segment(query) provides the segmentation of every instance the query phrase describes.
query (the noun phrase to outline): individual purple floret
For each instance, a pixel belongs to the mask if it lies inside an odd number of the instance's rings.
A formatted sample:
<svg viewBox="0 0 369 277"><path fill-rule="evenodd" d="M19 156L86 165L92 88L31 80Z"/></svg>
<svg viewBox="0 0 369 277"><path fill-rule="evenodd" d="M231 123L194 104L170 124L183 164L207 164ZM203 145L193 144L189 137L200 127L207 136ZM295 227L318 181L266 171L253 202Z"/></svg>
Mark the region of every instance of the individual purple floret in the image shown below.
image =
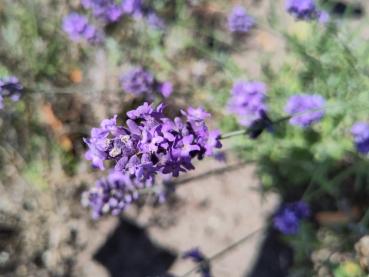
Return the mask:
<svg viewBox="0 0 369 277"><path fill-rule="evenodd" d="M195 263L200 265L198 272L200 273L202 277L210 277L212 276L210 266L210 264L208 260L202 252L197 248L194 248L190 250L185 252L182 256L183 259L190 259Z"/></svg>
<svg viewBox="0 0 369 277"><path fill-rule="evenodd" d="M285 4L287 12L294 16L297 20L317 20L322 23L325 23L329 21L329 14L324 11L320 11L317 7L317 6L314 0L286 0Z"/></svg>
<svg viewBox="0 0 369 277"><path fill-rule="evenodd" d="M251 29L255 24L255 22L253 18L248 15L245 9L241 6L235 6L231 12L228 17L228 26L229 30L233 33L246 33L250 31Z"/></svg>
<svg viewBox="0 0 369 277"><path fill-rule="evenodd" d="M184 119L177 117L173 120L165 116L163 112L164 108L162 104L156 107L145 102L144 104L131 111L127 112L128 119L125 126L119 126L116 122L116 117L103 121L99 128L92 129L90 138L84 140L89 149L86 154L86 158L97 168L104 169L104 161L110 160L114 162L115 166L115 170L134 176L140 181L152 180L157 173L168 174L177 177L179 173L194 169L191 161L195 158L201 159L212 153L213 148L221 148L219 133L209 132L204 119L210 115L201 109L190 109L186 112L182 112Z"/></svg>
<svg viewBox="0 0 369 277"><path fill-rule="evenodd" d="M236 116L240 124L247 127L251 125L256 121L262 118L264 113L266 113L267 109L265 102L266 98L266 88L265 84L258 82L237 81L233 86L230 99L228 103L228 110Z"/></svg>
<svg viewBox="0 0 369 277"><path fill-rule="evenodd" d="M306 202L301 201L289 203L282 206L280 210L274 215L273 222L275 228L281 232L286 235L293 235L298 232L301 220L306 218L310 216L310 211L309 207Z"/></svg>
<svg viewBox="0 0 369 277"><path fill-rule="evenodd" d="M173 90L173 85L170 81L166 81L162 83L159 83L159 90L161 94L164 98L167 98L172 94Z"/></svg>
<svg viewBox="0 0 369 277"><path fill-rule="evenodd" d="M357 151L363 154L365 154L369 153L369 124L365 122L357 122L352 126L351 131L356 147Z"/></svg>
<svg viewBox="0 0 369 277"><path fill-rule="evenodd" d="M298 126L305 128L310 126L315 123L320 121L323 117L325 113L324 109L325 105L325 100L322 96L315 94L310 95L308 94L299 94L290 97L285 107L285 112L291 115L290 124Z"/></svg>
<svg viewBox="0 0 369 277"><path fill-rule="evenodd" d="M115 172L113 171L106 177L100 179L96 182L95 186L82 194L82 204L90 208L94 219L98 219L105 214L118 215L134 202L138 200L140 196L139 191L152 185L151 183L143 183L135 181L135 179L119 172Z"/></svg>
<svg viewBox="0 0 369 277"><path fill-rule="evenodd" d="M102 34L97 28L90 24L89 25L88 19L84 16L73 12L66 16L63 21L62 27L64 32L66 32L72 41L76 41L86 40L91 43L99 43L102 39Z"/></svg>
<svg viewBox="0 0 369 277"><path fill-rule="evenodd" d="M120 78L121 85L126 92L139 96L143 94L147 94L149 95L153 93L155 83L155 79L152 73L148 71L141 67L137 67L125 74Z"/></svg>
<svg viewBox="0 0 369 277"><path fill-rule="evenodd" d="M13 101L17 101L20 99L23 89L23 87L19 81L15 76L7 76L5 77L0 77L0 109L4 108L3 107L3 101L5 98L9 98Z"/></svg>

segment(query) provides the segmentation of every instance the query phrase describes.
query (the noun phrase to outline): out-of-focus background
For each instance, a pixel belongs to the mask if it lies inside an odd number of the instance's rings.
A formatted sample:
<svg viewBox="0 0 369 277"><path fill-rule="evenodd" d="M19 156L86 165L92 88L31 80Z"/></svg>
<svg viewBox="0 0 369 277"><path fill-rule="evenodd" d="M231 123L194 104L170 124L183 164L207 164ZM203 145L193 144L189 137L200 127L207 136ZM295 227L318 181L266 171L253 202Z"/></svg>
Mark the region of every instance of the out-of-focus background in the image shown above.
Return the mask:
<svg viewBox="0 0 369 277"><path fill-rule="evenodd" d="M274 134L264 134L256 141L241 137L224 141L222 162L211 158L195 162L196 170L181 175L176 181L176 192L163 204L134 205L120 216L107 216L93 221L89 209L81 206L81 194L105 174L93 168L84 158L86 147L82 140L104 119L117 114L123 118L126 112L147 100L145 96L137 96L124 92L119 77L138 65L151 71L160 82L170 81L174 92L168 97L156 96L148 101L164 101L172 114L189 106L203 106L212 114L209 125L226 132L241 128L226 107L233 82L240 79L262 81L267 84L271 115L277 118L283 115L283 104L294 92L315 91L324 95L330 104L339 105L355 99L362 103L369 101L368 65L368 22L369 2L349 0L316 1L329 15L334 23L326 25L298 20L288 13L282 0L246 0L242 1L170 0L143 1L146 12L155 13L159 22L152 23L147 16L124 15L112 23L97 16L77 0L0 0L0 77L15 75L24 87L21 99L15 103L4 98L4 106L0 111L0 276L125 276L129 277L182 276L195 265L181 258L182 253L195 246L211 256L249 233L262 229L238 247L211 263L213 276L234 276L269 277L288 276L357 277L366 276L369 264L368 213L368 163L365 156L355 155L349 131L354 120L369 120L365 109L334 109L318 128L307 131L295 131L284 125ZM282 236L270 223L273 215L283 203L305 197L308 189L312 214L296 236ZM63 19L72 12L83 14L101 33L100 41L72 40L63 27ZM236 35L228 30L228 17L234 7L241 4L255 21L255 26L246 34Z"/></svg>

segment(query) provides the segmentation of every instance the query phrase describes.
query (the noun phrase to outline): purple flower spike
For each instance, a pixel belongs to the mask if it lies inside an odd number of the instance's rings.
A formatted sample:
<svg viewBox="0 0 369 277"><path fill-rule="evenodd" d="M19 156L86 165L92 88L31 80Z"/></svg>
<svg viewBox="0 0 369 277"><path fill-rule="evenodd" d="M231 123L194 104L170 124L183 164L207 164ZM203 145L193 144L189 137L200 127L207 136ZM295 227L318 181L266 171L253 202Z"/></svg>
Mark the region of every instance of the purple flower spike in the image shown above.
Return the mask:
<svg viewBox="0 0 369 277"><path fill-rule="evenodd" d="M241 6L235 6L231 12L228 17L228 27L231 33L248 33L255 24L255 22L253 18L248 15L245 9Z"/></svg>
<svg viewBox="0 0 369 277"><path fill-rule="evenodd" d="M105 214L118 215L124 211L129 206L139 199L139 195L138 191L143 188L152 186L148 183L145 184L139 183L133 178L119 172L112 171L106 178L102 178L97 181L95 186L82 194L82 204L91 208L92 218L97 219Z"/></svg>
<svg viewBox="0 0 369 277"><path fill-rule="evenodd" d="M133 69L121 77L121 85L125 91L131 94L133 94L137 96L144 94L148 94L149 95L153 93L155 80L154 76L151 73L140 67L138 67Z"/></svg>
<svg viewBox="0 0 369 277"><path fill-rule="evenodd" d="M322 23L327 23L329 20L329 14L324 11L322 11L318 10L317 6L314 0L286 0L285 5L287 12L291 14L293 16L298 20L303 20L307 21L312 20L317 20Z"/></svg>
<svg viewBox="0 0 369 277"><path fill-rule="evenodd" d="M236 116L240 124L247 127L251 126L254 122L262 118L265 113L266 113L267 109L265 102L266 98L266 88L265 84L258 82L254 82L238 81L233 85L231 97L228 103L228 110Z"/></svg>
<svg viewBox="0 0 369 277"><path fill-rule="evenodd" d="M351 131L356 147L357 151L360 153L364 154L368 154L369 152L369 124L365 122L357 122L352 126Z"/></svg>
<svg viewBox="0 0 369 277"><path fill-rule="evenodd" d="M170 174L176 177L179 173L194 169L192 163L192 159L196 158L201 159L205 156L212 155L215 148L221 148L220 137L220 133L215 131L209 131L205 123L204 118L211 116L199 107L199 109L189 108L185 113L183 111L184 119L180 118L170 119L163 114L164 106L160 105L155 108L147 103L144 104L131 111L127 112L128 119L125 126L118 126L116 122L116 117L108 120L103 120L99 128L92 129L90 138L84 140L88 147L86 158L91 161L94 166L100 169L104 169L104 161L109 160L113 161L115 169L123 173L134 177L139 181L153 181L156 174Z"/></svg>
<svg viewBox="0 0 369 277"><path fill-rule="evenodd" d="M324 109L325 105L325 100L322 96L314 94L313 95L305 94L298 94L290 97L285 107L285 111L291 116L290 124L298 126L305 128L310 126L315 123L319 122L323 117L325 113Z"/></svg>
<svg viewBox="0 0 369 277"><path fill-rule="evenodd" d="M299 230L300 222L301 220L310 216L310 211L309 207L306 202L301 201L289 203L282 206L282 207L275 215L273 219L273 223L275 228L281 232L286 235L292 235L296 234Z"/></svg>
<svg viewBox="0 0 369 277"><path fill-rule="evenodd" d="M72 41L80 41L85 40L91 43L98 43L102 41L103 36L101 32L97 30L97 28L88 23L88 19L84 16L77 13L71 13L65 17L64 16L62 27L64 32L66 32Z"/></svg>

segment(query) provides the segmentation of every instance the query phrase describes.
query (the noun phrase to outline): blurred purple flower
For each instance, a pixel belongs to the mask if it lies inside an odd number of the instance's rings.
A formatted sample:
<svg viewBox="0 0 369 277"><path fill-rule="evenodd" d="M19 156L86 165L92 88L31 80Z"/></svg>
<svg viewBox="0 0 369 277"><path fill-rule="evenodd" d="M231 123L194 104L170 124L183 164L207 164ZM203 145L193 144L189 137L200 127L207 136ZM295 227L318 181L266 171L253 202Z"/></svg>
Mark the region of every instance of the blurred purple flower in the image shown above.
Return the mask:
<svg viewBox="0 0 369 277"><path fill-rule="evenodd" d="M265 102L266 96L266 88L265 84L258 82L254 82L238 81L233 85L231 96L228 103L228 110L237 117L240 124L247 127L251 125L256 121L262 118L265 113L267 109Z"/></svg>
<svg viewBox="0 0 369 277"><path fill-rule="evenodd" d="M6 76L4 77L0 77L0 109L4 108L3 107L3 102L4 98L8 98L12 100L13 101L17 101L20 99L23 89L23 87L17 78L18 77L12 76Z"/></svg>
<svg viewBox="0 0 369 277"><path fill-rule="evenodd" d="M170 81L166 81L160 84L159 85L159 89L160 93L164 96L163 97L167 98L172 94L173 90L173 85Z"/></svg>
<svg viewBox="0 0 369 277"><path fill-rule="evenodd" d="M190 250L185 252L182 256L183 259L190 259L197 264L200 264L200 267L198 271L201 275L203 277L210 277L212 276L210 266L210 264L208 260L202 252L197 248L194 248Z"/></svg>
<svg viewBox="0 0 369 277"><path fill-rule="evenodd" d="M365 122L357 122L352 126L351 131L356 147L357 151L363 154L365 154L369 153L369 124Z"/></svg>
<svg viewBox="0 0 369 277"><path fill-rule="evenodd" d="M290 97L285 107L285 112L291 115L290 124L298 126L304 128L308 127L313 124L320 121L323 117L325 113L324 109L325 105L325 100L322 96L315 94L310 95L308 94L299 94Z"/></svg>
<svg viewBox="0 0 369 277"><path fill-rule="evenodd" d="M320 11L317 7L315 0L286 0L285 5L287 12L289 13L293 16L298 20L317 20L322 23L325 23L329 21L329 14L324 11Z"/></svg>
<svg viewBox="0 0 369 277"><path fill-rule="evenodd" d="M143 10L142 0L123 0L122 6L124 13L132 15L132 16L137 18L142 16L143 12L142 10Z"/></svg>
<svg viewBox="0 0 369 277"><path fill-rule="evenodd" d="M255 24L255 22L253 18L248 15L245 9L241 6L235 6L231 12L228 17L228 26L229 30L233 33L246 33L250 31L251 29Z"/></svg>
<svg viewBox="0 0 369 277"><path fill-rule="evenodd" d="M110 120L105 120L101 123L100 128L94 128L92 129L90 138L84 140L88 147L86 158L91 161L94 166L100 169L104 169L104 161L111 160L115 162L115 170L134 176L140 181L152 181L157 173L170 174L175 177L179 175L179 173L194 169L192 163L192 159L197 158L201 159L203 156L212 154L214 148L221 148L220 135L218 132L209 132L204 120L205 117L211 116L203 110L191 108L184 112L184 120L178 117L173 120L167 117L163 114L164 106L160 105L155 108L147 103L144 104L131 111L127 112L128 119L125 126L118 126L116 123L116 117Z"/></svg>
<svg viewBox="0 0 369 277"><path fill-rule="evenodd" d="M72 41L78 41L85 40L91 43L98 43L102 41L103 35L101 31L97 30L97 28L90 24L89 25L88 19L84 16L74 12L64 17L62 27L64 32L66 32Z"/></svg>
<svg viewBox="0 0 369 277"><path fill-rule="evenodd" d="M122 76L120 80L123 88L126 92L133 94L137 96L144 94L152 94L152 93L154 89L155 79L152 73L148 71L141 67L137 67Z"/></svg>
<svg viewBox="0 0 369 277"><path fill-rule="evenodd" d="M165 29L166 25L163 19L156 14L155 12L151 11L144 17L146 17L146 21L150 27L154 28L154 29L163 31Z"/></svg>
<svg viewBox="0 0 369 277"><path fill-rule="evenodd" d="M297 233L299 229L300 223L301 220L306 218L310 216L310 211L309 207L306 202L301 201L289 203L282 206L280 210L274 215L273 222L275 228L281 232L286 235L293 235Z"/></svg>
<svg viewBox="0 0 369 277"><path fill-rule="evenodd" d="M115 22L120 19L120 18L123 14L123 9L122 5L123 5L122 1L108 0L82 0L82 6L86 9L87 9L91 10L94 16L100 18L104 19L107 22Z"/></svg>

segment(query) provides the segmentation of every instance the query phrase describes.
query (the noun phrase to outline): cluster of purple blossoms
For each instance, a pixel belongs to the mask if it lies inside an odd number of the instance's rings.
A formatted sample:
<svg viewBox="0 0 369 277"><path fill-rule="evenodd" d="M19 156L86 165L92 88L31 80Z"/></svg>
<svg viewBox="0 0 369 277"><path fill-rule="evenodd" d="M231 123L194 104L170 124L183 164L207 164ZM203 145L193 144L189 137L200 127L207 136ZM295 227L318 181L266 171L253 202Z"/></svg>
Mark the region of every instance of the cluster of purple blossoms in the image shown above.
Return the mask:
<svg viewBox="0 0 369 277"><path fill-rule="evenodd" d="M297 233L299 229L300 223L301 220L306 218L310 216L310 209L307 203L301 201L289 203L282 206L276 214L274 215L273 222L274 227L281 232L286 235L293 235Z"/></svg>
<svg viewBox="0 0 369 277"><path fill-rule="evenodd" d="M259 82L255 82L237 81L233 86L230 99L228 103L228 108L229 112L235 114L238 120L241 125L249 127L256 121L262 118L265 113L266 115L267 108L265 103L266 97L266 88L265 84Z"/></svg>
<svg viewBox="0 0 369 277"><path fill-rule="evenodd" d="M103 37L102 32L98 30L95 26L91 25L88 20L86 16L73 12L63 18L62 28L64 32L68 34L69 38L73 41L78 41L85 40L91 43L98 43L102 41Z"/></svg>
<svg viewBox="0 0 369 277"><path fill-rule="evenodd" d="M290 124L298 126L305 128L310 126L315 123L320 121L323 117L325 113L324 109L325 105L325 100L322 96L315 94L299 94L290 97L285 107L285 112L291 115Z"/></svg>
<svg viewBox="0 0 369 277"><path fill-rule="evenodd" d="M369 153L369 124L365 122L357 122L352 126L351 131L356 147L357 151L363 154L365 154Z"/></svg>
<svg viewBox="0 0 369 277"><path fill-rule="evenodd" d="M94 219L97 219L106 214L110 214L116 216L123 212L126 208L139 199L140 195L138 190L153 186L151 182L146 183L138 182L134 179L122 173L113 171L105 178L101 178L96 182L95 186L82 194L82 204L90 208Z"/></svg>
<svg viewBox="0 0 369 277"><path fill-rule="evenodd" d="M8 76L0 78L0 109L4 108L3 107L3 102L4 98L8 98L12 100L13 101L17 101L20 99L23 88L23 87L19 81L15 76Z"/></svg>
<svg viewBox="0 0 369 277"><path fill-rule="evenodd" d="M324 23L328 22L330 18L328 13L324 11L319 10L314 0L286 0L285 4L286 8L286 10L298 20L317 20L322 23Z"/></svg>
<svg viewBox="0 0 369 277"><path fill-rule="evenodd" d="M173 90L173 85L169 82L164 82L162 83L156 80L153 74L141 67L136 67L128 72L121 76L120 80L123 90L128 93L132 94L136 96L140 96L144 95L148 97L152 99L154 91L159 93L166 98L170 96Z"/></svg>
<svg viewBox="0 0 369 277"><path fill-rule="evenodd" d="M210 264L208 260L205 256L198 248L194 248L184 253L182 256L183 259L190 259L197 264L200 264L200 267L198 271L201 275L203 277L210 277L212 276L210 266Z"/></svg>
<svg viewBox="0 0 369 277"><path fill-rule="evenodd" d="M204 120L210 115L201 108L195 109L190 107L186 112L182 111L185 121L178 117L173 120L167 117L163 113L164 107L163 103L156 107L147 103L145 103L136 109L127 112L128 119L125 126L121 126L117 125L117 116L111 119L107 119L102 121L100 128L93 128L91 132L91 137L84 140L89 149L85 156L96 167L100 169L104 169L104 161L111 160L115 165L114 170L136 177L138 181L153 181L156 174L167 174L176 177L182 172L194 169L191 161L195 158L202 159L203 157L212 155L215 148L221 148L219 131L209 131Z"/></svg>
<svg viewBox="0 0 369 277"><path fill-rule="evenodd" d="M91 10L94 16L102 19L107 22L115 22L119 20L124 14L132 15L137 17L141 15L142 5L141 0L125 0L121 1L111 0L82 0L82 6L86 9Z"/></svg>
<svg viewBox="0 0 369 277"><path fill-rule="evenodd" d="M245 9L241 6L235 6L231 12L228 17L228 29L233 33L246 33L250 31L251 29L255 24L255 22L253 18L248 15Z"/></svg>

